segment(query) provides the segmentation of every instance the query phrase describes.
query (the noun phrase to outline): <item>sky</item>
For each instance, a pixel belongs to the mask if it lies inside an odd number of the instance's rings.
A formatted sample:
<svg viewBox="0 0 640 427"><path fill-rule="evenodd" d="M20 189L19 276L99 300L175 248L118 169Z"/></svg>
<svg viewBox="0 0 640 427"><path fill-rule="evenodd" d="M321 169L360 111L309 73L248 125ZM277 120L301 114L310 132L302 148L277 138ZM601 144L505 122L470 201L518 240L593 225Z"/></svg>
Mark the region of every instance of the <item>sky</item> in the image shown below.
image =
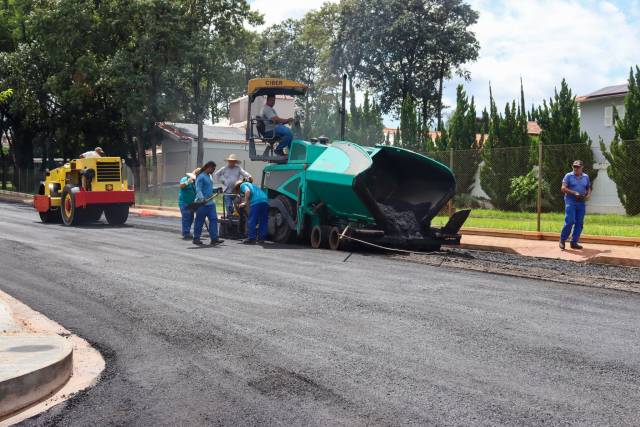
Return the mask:
<svg viewBox="0 0 640 427"><path fill-rule="evenodd" d="M537 105L551 97L563 78L567 80L575 95L584 95L603 87L626 82L630 67L640 63L640 0L466 0L480 15L478 23L473 28L481 47L478 61L465 65L471 74L471 81L453 79L445 84L444 105L455 105L455 86L462 82L468 94L475 97L478 113L489 104L489 82L499 108L503 108L505 103L519 96L521 77L523 81L527 108L533 103ZM300 18L308 11L319 7L325 0L251 0L252 8L263 13L267 25L289 18ZM385 118L385 124L396 127L397 121L391 115Z"/></svg>

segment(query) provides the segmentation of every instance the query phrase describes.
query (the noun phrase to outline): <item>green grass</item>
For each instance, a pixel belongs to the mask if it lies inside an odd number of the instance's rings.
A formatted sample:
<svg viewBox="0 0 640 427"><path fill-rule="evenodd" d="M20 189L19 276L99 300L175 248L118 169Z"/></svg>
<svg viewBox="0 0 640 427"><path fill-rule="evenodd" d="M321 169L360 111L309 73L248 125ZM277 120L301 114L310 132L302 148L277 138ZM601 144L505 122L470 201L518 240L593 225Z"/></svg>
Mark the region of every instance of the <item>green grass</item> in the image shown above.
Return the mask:
<svg viewBox="0 0 640 427"><path fill-rule="evenodd" d="M536 213L515 212L481 209L474 209L465 224L466 227L472 227L524 231L536 231ZM640 216L633 217L614 214L587 214L583 234L588 235L627 237L640 237ZM564 213L543 213L541 217L541 232L560 232L564 222ZM438 216L433 221L433 225L444 225L448 219L446 216Z"/></svg>

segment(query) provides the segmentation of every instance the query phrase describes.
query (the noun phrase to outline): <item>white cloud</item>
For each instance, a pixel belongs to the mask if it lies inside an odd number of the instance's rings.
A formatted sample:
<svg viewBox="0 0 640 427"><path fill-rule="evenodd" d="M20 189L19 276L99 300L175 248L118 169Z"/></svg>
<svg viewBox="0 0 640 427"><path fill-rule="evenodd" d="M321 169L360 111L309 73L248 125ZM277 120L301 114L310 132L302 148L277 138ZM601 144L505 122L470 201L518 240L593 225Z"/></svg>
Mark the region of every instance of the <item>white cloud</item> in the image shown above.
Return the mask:
<svg viewBox="0 0 640 427"><path fill-rule="evenodd" d="M281 22L289 18L297 19L303 17L305 13L311 10L320 8L326 1L326 0L267 0L256 0L250 1L252 9L261 12L264 16L265 25L268 26Z"/></svg>
<svg viewBox="0 0 640 427"><path fill-rule="evenodd" d="M472 81L463 83L468 93L475 96L479 113L489 100L488 86L490 81L500 109L506 102L519 97L520 76L523 80L527 105L540 103L553 95L554 88L565 77L576 95L583 95L604 86L626 82L629 67L640 62L637 54L640 50L640 1L604 0L467 0L480 14L479 22L474 28L481 45L479 60L467 67L471 72ZM289 18L301 18L307 11L319 8L326 0L253 0L250 6L264 14L266 26ZM455 79L446 84L445 103L450 106L455 100L455 87L459 80Z"/></svg>
<svg viewBox="0 0 640 427"><path fill-rule="evenodd" d="M525 1L495 1L478 0L470 2L480 14L479 22L474 28L481 45L480 59L468 67L473 81L464 83L468 92L476 96L477 103L482 106L488 104L488 85L490 80L497 101L501 108L507 100L519 97L519 80L523 79L528 108L532 101L537 104L553 95L553 90L564 76L576 95L583 95L604 86L622 83L626 80L629 67L639 62L637 53L640 49L640 26L615 4L607 1L545 0ZM447 93L454 91L456 82L449 82Z"/></svg>

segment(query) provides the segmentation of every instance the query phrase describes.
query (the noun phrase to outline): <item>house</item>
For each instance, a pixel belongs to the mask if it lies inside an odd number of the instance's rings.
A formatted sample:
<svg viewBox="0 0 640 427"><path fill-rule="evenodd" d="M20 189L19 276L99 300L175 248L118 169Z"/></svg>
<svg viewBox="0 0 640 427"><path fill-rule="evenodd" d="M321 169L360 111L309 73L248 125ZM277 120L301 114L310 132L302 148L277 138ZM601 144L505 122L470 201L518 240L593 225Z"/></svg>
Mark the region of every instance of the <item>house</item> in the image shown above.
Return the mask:
<svg viewBox="0 0 640 427"><path fill-rule="evenodd" d="M220 168L225 164L224 160L229 154L234 153L240 161L243 168L257 178L261 177L264 162L254 162L249 159L248 144L246 138L246 126L248 102L248 97L244 96L231 102L228 124L203 125L203 131L204 161L214 160ZM186 172L195 169L197 156L197 125L186 123L161 123L157 126L160 133L159 164L161 184L176 184ZM287 96L277 96L275 108L280 116L287 117L293 117L295 108L295 99ZM258 115L266 101L265 97L257 97L252 106L252 116ZM259 153L264 149L265 145L257 142L256 148Z"/></svg>
<svg viewBox="0 0 640 427"><path fill-rule="evenodd" d="M162 184L176 184L185 173L196 168L198 131L196 124L182 123L159 123L158 128L161 132L160 142L161 146L159 160L160 175ZM214 160L219 167L224 166L224 159L231 153L236 155L244 168L257 177L261 176L263 164L259 162L252 162L249 158L244 128L231 126L203 125L203 131L204 161ZM264 144L258 144L257 150Z"/></svg>
<svg viewBox="0 0 640 427"><path fill-rule="evenodd" d="M609 86L576 98L580 108L580 129L588 134L593 143L595 167L598 171L598 176L594 183L593 195L589 203L589 211L596 213L625 213L623 207L618 199L616 185L608 176L606 169L608 164L600 148L600 139L608 147L615 136L614 117L614 106L620 116L624 117L624 99L628 91L628 84Z"/></svg>

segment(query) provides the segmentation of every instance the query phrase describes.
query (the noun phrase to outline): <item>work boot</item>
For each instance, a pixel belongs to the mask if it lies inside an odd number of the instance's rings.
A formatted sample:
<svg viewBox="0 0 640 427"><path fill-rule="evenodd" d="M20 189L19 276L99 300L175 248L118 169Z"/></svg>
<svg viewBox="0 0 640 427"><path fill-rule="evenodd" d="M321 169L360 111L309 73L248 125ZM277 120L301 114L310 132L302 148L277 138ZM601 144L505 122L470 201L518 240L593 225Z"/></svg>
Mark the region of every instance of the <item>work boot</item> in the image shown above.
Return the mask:
<svg viewBox="0 0 640 427"><path fill-rule="evenodd" d="M193 238L193 236L189 235L183 235L182 239L185 240L192 240Z"/></svg>
<svg viewBox="0 0 640 427"><path fill-rule="evenodd" d="M196 245L199 245L200 246L204 244L199 238L197 239L193 239L192 243Z"/></svg>
<svg viewBox="0 0 640 427"><path fill-rule="evenodd" d="M283 156L285 155L283 150L276 149L274 152L276 155Z"/></svg>
<svg viewBox="0 0 640 427"><path fill-rule="evenodd" d="M265 243L265 239L258 239L257 242L259 244L263 244Z"/></svg>
<svg viewBox="0 0 640 427"><path fill-rule="evenodd" d="M579 250L584 248L579 244L576 242L572 242L570 245L571 249L575 249Z"/></svg>
<svg viewBox="0 0 640 427"><path fill-rule="evenodd" d="M220 244L224 242L224 240L218 239L214 240L211 240L210 245L211 246L215 246Z"/></svg>
<svg viewBox="0 0 640 427"><path fill-rule="evenodd" d="M565 241L560 240L562 241L559 242L559 246L561 250L565 250Z"/></svg>
<svg viewBox="0 0 640 427"><path fill-rule="evenodd" d="M243 244L248 245L253 245L257 242L256 241L255 239L244 239L242 242Z"/></svg>

